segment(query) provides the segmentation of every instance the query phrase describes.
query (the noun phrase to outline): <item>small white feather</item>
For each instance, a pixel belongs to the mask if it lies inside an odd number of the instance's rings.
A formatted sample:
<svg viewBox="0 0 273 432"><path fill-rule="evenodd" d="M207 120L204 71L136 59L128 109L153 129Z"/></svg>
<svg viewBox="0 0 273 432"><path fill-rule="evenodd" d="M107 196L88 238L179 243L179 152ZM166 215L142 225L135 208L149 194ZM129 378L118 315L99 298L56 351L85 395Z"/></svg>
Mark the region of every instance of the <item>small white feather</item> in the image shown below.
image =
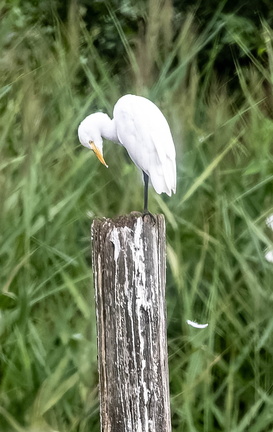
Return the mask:
<svg viewBox="0 0 273 432"><path fill-rule="evenodd" d="M200 324L190 320L185 321L187 322L187 324L195 328L200 328L198 329L206 328L208 325L208 323L204 324Z"/></svg>
<svg viewBox="0 0 273 432"><path fill-rule="evenodd" d="M273 214L271 214L268 218L267 216L266 222L267 226L273 230Z"/></svg>
<svg viewBox="0 0 273 432"><path fill-rule="evenodd" d="M265 258L268 262L273 263L273 250L269 250L265 255Z"/></svg>

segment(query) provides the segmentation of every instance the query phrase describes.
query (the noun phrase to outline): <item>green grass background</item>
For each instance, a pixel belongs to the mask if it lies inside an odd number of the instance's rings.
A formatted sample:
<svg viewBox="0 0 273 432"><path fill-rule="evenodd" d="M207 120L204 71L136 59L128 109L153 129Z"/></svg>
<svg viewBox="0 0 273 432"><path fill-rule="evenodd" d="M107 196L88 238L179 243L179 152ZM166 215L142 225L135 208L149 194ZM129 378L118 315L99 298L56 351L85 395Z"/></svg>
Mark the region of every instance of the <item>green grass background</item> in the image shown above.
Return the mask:
<svg viewBox="0 0 273 432"><path fill-rule="evenodd" d="M121 147L105 142L105 157L110 169L102 166L92 154L78 144L77 125L86 115L100 108L111 115L113 105L123 93L143 94L157 103L169 121L176 145L178 181L177 192L172 198L157 195L150 189L150 211L165 213L167 228L167 287L169 363L173 432L200 432L264 432L273 430L273 266L264 259L265 250L272 247L272 232L266 227L265 220L273 211L273 122L270 113L270 92L266 92L265 81L272 90L273 62L273 31L263 22L264 47L268 62L253 58L243 40L234 36L233 42L249 57L250 65L244 68L234 61L234 71L239 87L233 92L215 75L213 66L218 47L217 36L223 29L215 17L203 30L197 30L194 15L187 15L175 43L171 45L169 15L159 10L150 11L147 33L154 37L127 39L112 9L107 10L124 46L123 66L119 72L102 58L76 9L72 7L69 20L64 24L57 19L51 36L45 35L37 25L14 29L16 9L11 9L1 22L0 97L0 204L1 241L0 246L0 416L1 432L99 431L95 318L90 255L90 224L95 216L111 217L142 209L142 185L140 173L129 161ZM201 71L198 65L199 55L211 42L206 65ZM210 323L207 329L201 330L188 327L186 319Z"/></svg>

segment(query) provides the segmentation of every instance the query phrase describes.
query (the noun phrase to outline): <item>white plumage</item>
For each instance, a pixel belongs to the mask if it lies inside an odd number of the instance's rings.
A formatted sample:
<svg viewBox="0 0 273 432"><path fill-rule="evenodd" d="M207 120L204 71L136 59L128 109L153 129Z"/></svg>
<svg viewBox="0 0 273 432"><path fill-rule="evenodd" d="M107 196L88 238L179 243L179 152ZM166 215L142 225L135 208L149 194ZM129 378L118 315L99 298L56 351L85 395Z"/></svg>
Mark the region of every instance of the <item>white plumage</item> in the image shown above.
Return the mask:
<svg viewBox="0 0 273 432"><path fill-rule="evenodd" d="M100 113L91 114L82 121L78 129L78 133L81 144L93 150L101 162L107 166L103 158L103 137L124 146L133 162L146 174L149 178L153 187L158 194L165 193L169 195L176 192L176 176L175 149L169 126L164 116L157 106L149 100L143 97L131 95L125 95L118 100L114 107L112 121L106 114Z"/></svg>

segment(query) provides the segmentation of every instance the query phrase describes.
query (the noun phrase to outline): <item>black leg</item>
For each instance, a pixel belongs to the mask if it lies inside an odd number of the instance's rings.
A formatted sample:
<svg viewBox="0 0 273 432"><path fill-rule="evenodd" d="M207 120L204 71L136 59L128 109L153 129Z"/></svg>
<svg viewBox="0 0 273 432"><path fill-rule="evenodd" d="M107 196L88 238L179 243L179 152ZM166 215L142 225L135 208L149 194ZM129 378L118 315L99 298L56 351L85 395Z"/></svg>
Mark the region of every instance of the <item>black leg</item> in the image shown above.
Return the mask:
<svg viewBox="0 0 273 432"><path fill-rule="evenodd" d="M143 217L147 215L149 215L153 220L154 224L156 223L156 219L155 218L148 210L148 189L149 177L143 170L144 184L144 206Z"/></svg>
<svg viewBox="0 0 273 432"><path fill-rule="evenodd" d="M148 188L149 178L147 174L143 171L144 183L144 214L147 214L148 212Z"/></svg>

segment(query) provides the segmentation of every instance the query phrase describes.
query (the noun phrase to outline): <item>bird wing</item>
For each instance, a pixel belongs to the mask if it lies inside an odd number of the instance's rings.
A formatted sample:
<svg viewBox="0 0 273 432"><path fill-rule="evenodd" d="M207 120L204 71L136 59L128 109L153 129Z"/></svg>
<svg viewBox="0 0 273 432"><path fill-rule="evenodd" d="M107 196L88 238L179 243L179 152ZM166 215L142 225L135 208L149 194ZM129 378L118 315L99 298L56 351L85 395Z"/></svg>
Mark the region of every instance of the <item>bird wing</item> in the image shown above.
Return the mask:
<svg viewBox="0 0 273 432"><path fill-rule="evenodd" d="M169 195L176 190L176 177L175 154L175 149L172 137L167 121L157 106L147 99L142 97L130 95L126 95L119 99L114 108L114 119L116 126L118 138L121 144L126 148L129 155L135 164L148 175L153 186L157 193L165 192Z"/></svg>

